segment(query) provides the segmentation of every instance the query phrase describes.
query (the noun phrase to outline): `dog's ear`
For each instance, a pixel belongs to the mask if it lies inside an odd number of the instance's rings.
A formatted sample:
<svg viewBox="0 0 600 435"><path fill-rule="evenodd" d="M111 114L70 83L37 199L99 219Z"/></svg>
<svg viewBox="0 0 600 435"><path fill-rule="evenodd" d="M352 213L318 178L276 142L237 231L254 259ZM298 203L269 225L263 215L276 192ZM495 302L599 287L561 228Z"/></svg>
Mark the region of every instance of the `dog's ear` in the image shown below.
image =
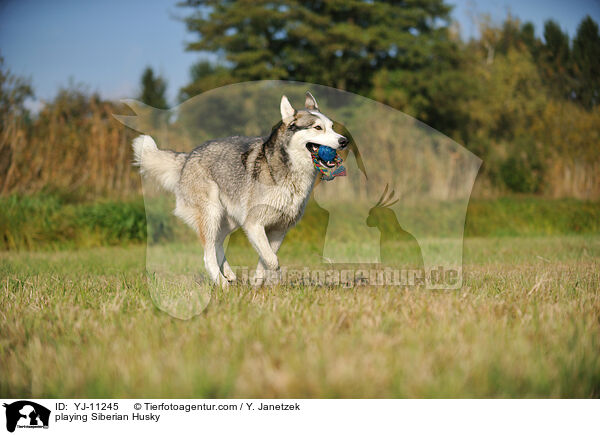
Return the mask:
<svg viewBox="0 0 600 435"><path fill-rule="evenodd" d="M307 91L306 94L305 105L306 109L311 110L319 110L316 100L311 93Z"/></svg>
<svg viewBox="0 0 600 435"><path fill-rule="evenodd" d="M281 100L280 107L281 114L282 120L286 125L290 123L293 119L295 114L295 110L294 109L285 95L283 95Z"/></svg>

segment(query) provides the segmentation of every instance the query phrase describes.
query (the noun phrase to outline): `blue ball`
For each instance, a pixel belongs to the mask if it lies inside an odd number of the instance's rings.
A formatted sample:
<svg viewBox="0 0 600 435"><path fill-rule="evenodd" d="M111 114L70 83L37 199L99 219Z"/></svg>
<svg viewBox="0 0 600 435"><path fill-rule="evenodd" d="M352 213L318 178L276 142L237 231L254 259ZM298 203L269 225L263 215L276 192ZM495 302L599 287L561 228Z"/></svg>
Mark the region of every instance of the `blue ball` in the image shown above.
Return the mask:
<svg viewBox="0 0 600 435"><path fill-rule="evenodd" d="M335 159L336 155L336 151L333 149L329 147L325 146L320 146L318 150L318 156L323 160L327 162L329 162Z"/></svg>

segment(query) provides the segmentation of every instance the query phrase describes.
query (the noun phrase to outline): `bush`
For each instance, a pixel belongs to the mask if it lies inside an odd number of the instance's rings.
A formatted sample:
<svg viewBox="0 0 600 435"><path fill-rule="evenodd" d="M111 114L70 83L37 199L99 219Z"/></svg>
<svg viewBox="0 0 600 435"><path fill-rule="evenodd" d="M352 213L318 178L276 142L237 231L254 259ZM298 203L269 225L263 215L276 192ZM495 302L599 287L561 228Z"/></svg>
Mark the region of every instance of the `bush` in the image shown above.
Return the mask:
<svg viewBox="0 0 600 435"><path fill-rule="evenodd" d="M57 194L47 194L43 195L25 196L12 195L0 199L0 249L7 250L34 249L54 247L95 246L142 242L146 240L146 224L144 204L141 199L125 202L68 203L64 198Z"/></svg>
<svg viewBox="0 0 600 435"><path fill-rule="evenodd" d="M506 186L512 191L518 193L533 193L537 191L539 185L539 181L529 163L526 159L520 156L510 156L501 164L500 171L501 177Z"/></svg>
<svg viewBox="0 0 600 435"><path fill-rule="evenodd" d="M147 227L146 212L142 198L126 202L104 201L92 203L73 203L58 194L0 197L0 250L56 249L137 243L144 243L149 234L153 243L180 239L190 234L171 212L173 205L169 202L153 204ZM573 200L552 200L528 197L524 198L505 198L497 200L472 200L469 206L464 236L533 236L600 233L600 202ZM289 235L287 244L298 244L307 250L322 248L323 241L320 235L326 228L319 227L326 219L328 212L314 203L307 211L300 223ZM437 225L443 223L445 219L436 219Z"/></svg>

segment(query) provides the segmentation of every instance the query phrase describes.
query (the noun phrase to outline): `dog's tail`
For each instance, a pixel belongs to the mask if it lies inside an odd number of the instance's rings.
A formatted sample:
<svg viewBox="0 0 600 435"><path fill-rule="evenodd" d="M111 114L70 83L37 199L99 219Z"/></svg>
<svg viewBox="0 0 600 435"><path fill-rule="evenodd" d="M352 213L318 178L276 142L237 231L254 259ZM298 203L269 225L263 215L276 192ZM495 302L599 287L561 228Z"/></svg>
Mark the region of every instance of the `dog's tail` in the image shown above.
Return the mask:
<svg viewBox="0 0 600 435"><path fill-rule="evenodd" d="M149 175L154 178L168 191L174 192L181 175L181 171L185 161L186 153L179 153L169 150L160 150L153 139L147 135L142 135L133 140L134 164L140 167L141 174Z"/></svg>

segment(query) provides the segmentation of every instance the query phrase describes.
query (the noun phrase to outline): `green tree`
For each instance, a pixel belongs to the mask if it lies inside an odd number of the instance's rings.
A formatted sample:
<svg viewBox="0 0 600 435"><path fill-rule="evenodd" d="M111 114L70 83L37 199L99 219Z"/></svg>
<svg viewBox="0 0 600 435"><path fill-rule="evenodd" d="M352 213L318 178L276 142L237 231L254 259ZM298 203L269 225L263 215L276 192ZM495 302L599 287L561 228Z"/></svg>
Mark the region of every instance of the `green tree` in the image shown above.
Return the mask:
<svg viewBox="0 0 600 435"><path fill-rule="evenodd" d="M553 20L547 20L544 25L544 35L545 45L544 43L545 54L549 61L559 66L566 66L569 60L570 55L569 38L567 34L563 32L559 25Z"/></svg>
<svg viewBox="0 0 600 435"><path fill-rule="evenodd" d="M597 106L600 101L600 38L598 24L588 15L578 26L577 33L573 41L573 59L577 84L576 92L577 98L586 108L591 108Z"/></svg>
<svg viewBox="0 0 600 435"><path fill-rule="evenodd" d="M191 82L180 90L179 96L179 100L182 101L211 89L212 89L236 82L228 68L222 65L216 64L206 61L200 61L193 65L190 69Z"/></svg>
<svg viewBox="0 0 600 435"><path fill-rule="evenodd" d="M468 121L466 145L485 161L481 172L491 180L493 185L498 187L503 185L512 191L533 193L539 190L544 176L543 154L531 132L531 126L540 116L548 100L538 69L528 50L512 48L505 54L497 54L492 63L487 63L487 54L483 50L481 54L482 60L470 70L471 98L456 101L458 106L467 106L461 109L470 114Z"/></svg>
<svg viewBox="0 0 600 435"><path fill-rule="evenodd" d="M537 59L540 43L539 39L535 38L535 26L530 22L526 22L521 26L520 35L520 39L525 45L528 49L534 58Z"/></svg>
<svg viewBox="0 0 600 435"><path fill-rule="evenodd" d="M144 103L155 108L162 109L167 109L168 107L166 99L166 93L167 85L165 80L160 76L155 76L153 69L151 67L147 67L144 71L141 78L141 87L140 100Z"/></svg>
<svg viewBox="0 0 600 435"><path fill-rule="evenodd" d="M29 80L15 75L4 65L4 58L0 55L0 114L4 117L10 113L17 114L22 114L26 112L24 105L26 99L33 96L33 91Z"/></svg>
<svg viewBox="0 0 600 435"><path fill-rule="evenodd" d="M544 33L543 31L544 43L540 50L540 55L538 61L538 65L543 79L546 83L550 94L562 98L570 98L573 88L570 46L569 37L554 20L547 20L544 25Z"/></svg>
<svg viewBox="0 0 600 435"><path fill-rule="evenodd" d="M181 5L196 9L186 20L188 29L198 34L199 39L189 44L187 50L219 53L230 68L231 78L236 81L267 79L286 79L314 82L368 95L372 89L374 74L383 69L419 72L444 59L449 42L448 29L450 8L441 0L414 0L407 2L388 0L375 1L365 0L306 1L288 0L233 0L224 2L219 0L186 0Z"/></svg>
<svg viewBox="0 0 600 435"><path fill-rule="evenodd" d="M22 141L24 137L22 130L23 125L28 123L29 119L29 113L24 104L26 99L33 96L33 91L28 80L15 75L5 66L3 57L0 55L0 172L0 192L3 192L7 186L7 174L12 163L15 148L23 145Z"/></svg>

